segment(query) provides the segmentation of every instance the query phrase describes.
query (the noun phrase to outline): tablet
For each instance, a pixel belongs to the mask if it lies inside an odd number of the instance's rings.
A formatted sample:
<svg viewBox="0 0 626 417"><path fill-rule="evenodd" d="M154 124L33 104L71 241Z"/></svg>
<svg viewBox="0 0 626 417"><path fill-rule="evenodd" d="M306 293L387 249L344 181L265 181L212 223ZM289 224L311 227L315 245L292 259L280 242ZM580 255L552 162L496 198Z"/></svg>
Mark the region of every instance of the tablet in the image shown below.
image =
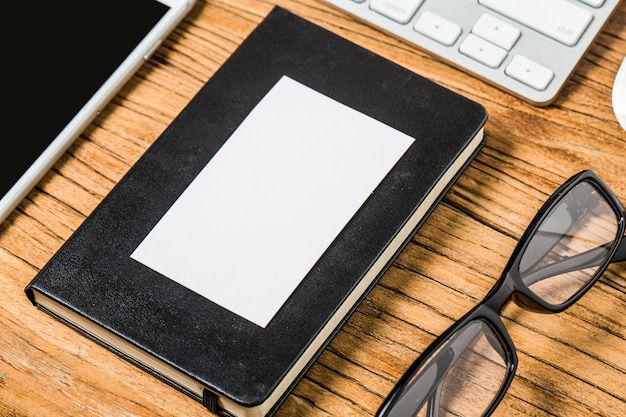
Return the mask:
<svg viewBox="0 0 626 417"><path fill-rule="evenodd" d="M3 18L17 22L3 25L4 72L5 76L5 108L10 109L4 119L9 128L4 130L2 161L0 165L0 223L4 220L113 97L192 8L196 0L113 0L101 1L54 0L41 2L13 1L3 6Z"/></svg>

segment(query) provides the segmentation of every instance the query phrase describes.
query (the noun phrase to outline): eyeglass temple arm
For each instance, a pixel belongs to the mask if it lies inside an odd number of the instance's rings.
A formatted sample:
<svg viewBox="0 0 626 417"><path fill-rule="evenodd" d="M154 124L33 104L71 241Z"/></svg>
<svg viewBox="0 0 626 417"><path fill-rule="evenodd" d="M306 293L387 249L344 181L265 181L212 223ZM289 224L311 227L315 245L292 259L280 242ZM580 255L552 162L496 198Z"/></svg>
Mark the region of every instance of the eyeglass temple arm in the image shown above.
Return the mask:
<svg viewBox="0 0 626 417"><path fill-rule="evenodd" d="M619 262L626 261L626 235L624 235L621 240L618 248L614 256L611 261L611 263L615 262Z"/></svg>
<svg viewBox="0 0 626 417"><path fill-rule="evenodd" d="M434 393L430 395L430 398L428 404L428 408L427 417L439 417L440 413L439 414L441 400L440 402L443 389L443 383L445 382L442 378L442 381L438 383Z"/></svg>
<svg viewBox="0 0 626 417"><path fill-rule="evenodd" d="M446 343L446 347L439 351L426 366L413 380L409 385L422 382L425 386L426 394L419 403L415 410L420 410L426 402L429 402L428 417L434 417L438 416L438 411L436 415L434 410L438 410L439 398L445 378L450 370L466 350L481 332L481 328L477 326L470 331L466 330L456 335ZM497 342L492 341L488 335L485 335L491 345L497 345Z"/></svg>
<svg viewBox="0 0 626 417"><path fill-rule="evenodd" d="M580 270L599 265L604 258L604 253L609 243L576 255L553 263L529 274L524 276L524 281L529 285L557 275L576 270ZM626 261L626 234L620 241L619 246L611 260L611 263Z"/></svg>

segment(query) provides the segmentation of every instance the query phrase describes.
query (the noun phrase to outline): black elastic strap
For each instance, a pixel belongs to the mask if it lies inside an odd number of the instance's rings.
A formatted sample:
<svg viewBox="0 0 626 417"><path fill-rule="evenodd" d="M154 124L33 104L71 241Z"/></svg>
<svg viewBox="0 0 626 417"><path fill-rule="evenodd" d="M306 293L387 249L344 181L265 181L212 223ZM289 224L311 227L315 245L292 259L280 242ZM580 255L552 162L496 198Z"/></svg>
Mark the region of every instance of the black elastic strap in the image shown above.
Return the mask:
<svg viewBox="0 0 626 417"><path fill-rule="evenodd" d="M218 396L214 393L206 389L203 390L203 395L202 404L210 411L217 414L219 411L217 402L218 400Z"/></svg>

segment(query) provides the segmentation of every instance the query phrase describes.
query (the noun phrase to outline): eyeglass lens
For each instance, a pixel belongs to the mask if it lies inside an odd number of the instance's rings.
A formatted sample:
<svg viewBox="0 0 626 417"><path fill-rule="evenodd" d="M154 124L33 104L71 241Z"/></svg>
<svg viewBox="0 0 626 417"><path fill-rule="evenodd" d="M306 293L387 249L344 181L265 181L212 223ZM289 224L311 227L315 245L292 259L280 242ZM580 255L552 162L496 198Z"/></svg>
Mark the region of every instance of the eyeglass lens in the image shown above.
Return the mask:
<svg viewBox="0 0 626 417"><path fill-rule="evenodd" d="M528 244L519 264L519 271L523 281L535 294L547 302L556 305L566 302L594 278L599 267L605 262L616 239L618 228L618 219L612 208L591 182L583 181L570 190L548 214L538 228Z"/></svg>
<svg viewBox="0 0 626 417"><path fill-rule="evenodd" d="M474 416L481 416L493 401L501 387L506 376L506 364L504 349L489 324L481 320L474 320L465 325L444 342L414 374L413 378L408 382L391 410L386 415L390 417L435 417L467 415Z"/></svg>

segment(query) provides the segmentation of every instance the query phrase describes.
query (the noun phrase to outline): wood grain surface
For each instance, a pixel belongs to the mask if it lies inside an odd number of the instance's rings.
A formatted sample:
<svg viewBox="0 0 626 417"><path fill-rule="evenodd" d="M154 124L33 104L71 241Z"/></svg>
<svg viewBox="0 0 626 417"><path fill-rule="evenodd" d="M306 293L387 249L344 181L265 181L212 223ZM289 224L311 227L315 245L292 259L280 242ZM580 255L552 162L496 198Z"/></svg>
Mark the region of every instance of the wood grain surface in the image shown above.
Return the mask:
<svg viewBox="0 0 626 417"><path fill-rule="evenodd" d="M357 21L317 0L201 0L191 13L0 227L0 416L211 416L200 404L164 384L33 307L22 290L64 242L275 4L283 7L484 105L488 109L487 144L384 276L314 364L277 413L277 417L372 416L403 372L432 340L483 298L501 273L520 235L543 202L566 178L583 169L594 169L626 204L626 132L619 127L611 108L611 86L626 49L626 3L622 3L554 103L546 108L535 107L447 65L433 57ZM571 309L556 315L536 314L510 304L503 309L503 319L519 353L519 369L495 416L626 416L626 264L612 264L597 284Z"/></svg>

